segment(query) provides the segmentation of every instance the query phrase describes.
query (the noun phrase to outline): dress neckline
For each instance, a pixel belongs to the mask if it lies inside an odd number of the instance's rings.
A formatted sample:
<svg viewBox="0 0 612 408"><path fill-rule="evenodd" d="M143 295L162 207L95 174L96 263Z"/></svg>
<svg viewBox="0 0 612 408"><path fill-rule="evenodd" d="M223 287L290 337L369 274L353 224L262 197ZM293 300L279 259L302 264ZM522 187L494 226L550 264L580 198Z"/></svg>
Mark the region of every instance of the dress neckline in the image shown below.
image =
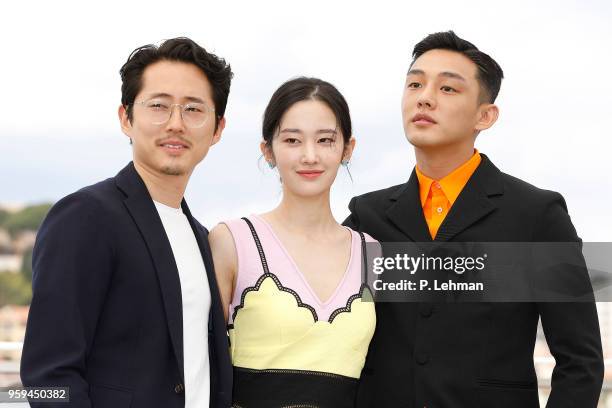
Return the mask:
<svg viewBox="0 0 612 408"><path fill-rule="evenodd" d="M262 217L256 214L251 215L262 223L268 230L278 246L280 247L285 256L291 264L295 272L300 278L304 285L315 300L319 305L324 308L330 304L335 298L340 290L344 286L350 272L354 257L355 235L353 231L348 227L344 226L349 232L351 236L350 256L342 277L331 295L324 301L321 300L308 281L306 277L299 268L297 264L280 239L275 232L272 226Z"/></svg>

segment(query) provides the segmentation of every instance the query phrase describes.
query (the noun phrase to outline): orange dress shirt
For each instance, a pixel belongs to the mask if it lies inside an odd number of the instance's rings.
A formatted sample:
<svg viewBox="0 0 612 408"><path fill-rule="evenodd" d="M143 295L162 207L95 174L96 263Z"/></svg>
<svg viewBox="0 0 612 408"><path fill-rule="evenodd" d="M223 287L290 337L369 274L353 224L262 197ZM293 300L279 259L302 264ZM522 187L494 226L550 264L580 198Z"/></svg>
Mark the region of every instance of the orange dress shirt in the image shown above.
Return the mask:
<svg viewBox="0 0 612 408"><path fill-rule="evenodd" d="M474 154L468 161L440 180L435 180L425 176L416 166L416 172L419 184L420 198L424 214L432 239L434 239L437 233L439 228L462 190L480 163L482 158L476 149Z"/></svg>

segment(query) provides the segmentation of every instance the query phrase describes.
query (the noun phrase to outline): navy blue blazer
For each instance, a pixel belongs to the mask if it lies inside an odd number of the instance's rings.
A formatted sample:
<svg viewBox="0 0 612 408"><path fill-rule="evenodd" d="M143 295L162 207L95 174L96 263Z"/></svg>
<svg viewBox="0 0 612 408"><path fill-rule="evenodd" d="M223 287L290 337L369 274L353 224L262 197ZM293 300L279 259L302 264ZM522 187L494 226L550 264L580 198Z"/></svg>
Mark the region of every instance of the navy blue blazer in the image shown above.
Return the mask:
<svg viewBox="0 0 612 408"><path fill-rule="evenodd" d="M60 200L49 212L39 231L33 253L33 297L28 320L21 364L21 376L24 386L70 386L70 404L31 403L31 407L96 407L121 408L184 407L183 341L182 308L180 281L170 244L154 204L143 181L131 162L117 176L80 190ZM211 383L211 408L229 407L231 401L232 377L226 329L207 236L208 231L194 219L183 199L181 206L194 232L205 264L212 302L209 318L208 337Z"/></svg>

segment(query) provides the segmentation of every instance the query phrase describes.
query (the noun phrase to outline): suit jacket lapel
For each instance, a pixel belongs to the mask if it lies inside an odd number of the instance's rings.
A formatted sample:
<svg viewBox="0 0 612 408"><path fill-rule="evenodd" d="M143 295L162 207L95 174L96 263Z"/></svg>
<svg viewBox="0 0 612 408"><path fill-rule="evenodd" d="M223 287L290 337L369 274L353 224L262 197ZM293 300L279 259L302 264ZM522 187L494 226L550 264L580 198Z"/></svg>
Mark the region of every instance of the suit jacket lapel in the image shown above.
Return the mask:
<svg viewBox="0 0 612 408"><path fill-rule="evenodd" d="M182 205L183 211L186 215L193 230L204 262L211 295L211 312L209 318L209 331L214 329L213 311L222 316L223 311L221 306L220 295L217 289L218 288L212 260L211 250L209 245L207 231L202 227L198 227L184 199Z"/></svg>
<svg viewBox="0 0 612 408"><path fill-rule="evenodd" d="M229 353L218 353L217 350L222 350L229 343L223 343L219 344L219 333L225 333L226 330L222 306L212 259L212 253L209 245L208 236L208 232L193 217L184 199L182 205L183 211L187 217L194 233L205 265L211 297L211 308L209 314L208 324L209 336L209 354L211 367L217 366L217 369L225 364L230 365ZM217 376L211 376L211 391L214 390L222 396L223 391L219 388L219 384Z"/></svg>
<svg viewBox="0 0 612 408"><path fill-rule="evenodd" d="M180 281L176 264L171 247L161 220L150 195L144 183L136 171L132 162L116 176L116 184L127 196L124 203L142 235L154 264L161 290L168 328L176 357L179 363L179 369L184 380L183 363L183 338L182 315L182 301Z"/></svg>
<svg viewBox="0 0 612 408"><path fill-rule="evenodd" d="M424 217L420 199L418 180L414 169L410 178L406 184L390 197L391 200L396 202L386 211L387 216L391 222L411 239L416 242L428 242L432 241L426 221Z"/></svg>
<svg viewBox="0 0 612 408"><path fill-rule="evenodd" d="M488 197L503 194L503 188L500 177L500 172L490 161L486 155L482 154L482 161L463 189L440 227L436 236L435 241L449 241L459 233L475 223L495 210L496 206Z"/></svg>

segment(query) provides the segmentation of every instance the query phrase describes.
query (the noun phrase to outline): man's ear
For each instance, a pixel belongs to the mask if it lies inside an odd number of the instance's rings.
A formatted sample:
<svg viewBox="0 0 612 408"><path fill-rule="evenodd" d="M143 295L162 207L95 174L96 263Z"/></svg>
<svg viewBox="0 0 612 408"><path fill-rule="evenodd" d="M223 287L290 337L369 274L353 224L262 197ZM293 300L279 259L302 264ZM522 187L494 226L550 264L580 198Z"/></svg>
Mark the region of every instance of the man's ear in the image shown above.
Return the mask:
<svg viewBox="0 0 612 408"><path fill-rule="evenodd" d="M120 105L118 109L118 115L122 131L125 135L131 139L131 138L130 134L132 129L132 125L129 120L128 117L126 107L122 105Z"/></svg>
<svg viewBox="0 0 612 408"><path fill-rule="evenodd" d="M479 132L487 129L491 127L497 120L499 116L499 108L494 104L482 104L478 110L478 120L475 126L475 130Z"/></svg>
<svg viewBox="0 0 612 408"><path fill-rule="evenodd" d="M221 117L217 125L217 128L212 138L210 146L214 145L215 144L220 141L221 137L221 135L224 129L226 124L226 120L225 117Z"/></svg>

